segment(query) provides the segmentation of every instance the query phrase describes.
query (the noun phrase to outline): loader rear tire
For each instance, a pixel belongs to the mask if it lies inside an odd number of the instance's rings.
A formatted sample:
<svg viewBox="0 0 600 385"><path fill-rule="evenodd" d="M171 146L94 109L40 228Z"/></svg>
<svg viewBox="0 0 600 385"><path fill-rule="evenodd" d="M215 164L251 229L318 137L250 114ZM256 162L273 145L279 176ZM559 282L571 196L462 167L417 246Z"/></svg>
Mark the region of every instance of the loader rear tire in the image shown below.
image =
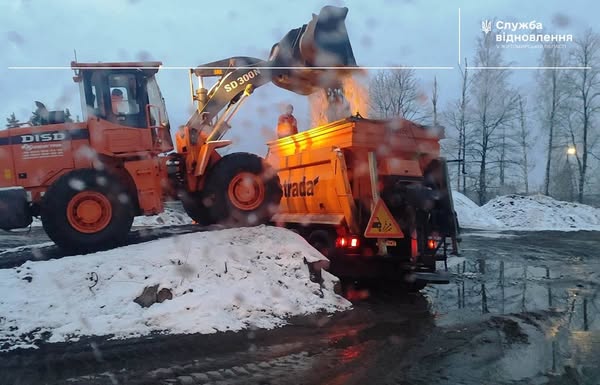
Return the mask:
<svg viewBox="0 0 600 385"><path fill-rule="evenodd" d="M132 200L126 189L118 179L104 172L88 169L83 169L69 172L58 179L54 184L50 186L43 198L41 206L41 216L43 227L50 239L63 249L73 252L88 252L106 249L123 244L126 240L134 218L134 212Z"/></svg>
<svg viewBox="0 0 600 385"><path fill-rule="evenodd" d="M223 157L208 173L205 186L203 203L208 209L210 216L217 223L230 227L254 226L267 223L277 210L283 193L280 185L279 178L274 170L261 158L256 155L248 153L235 153Z"/></svg>

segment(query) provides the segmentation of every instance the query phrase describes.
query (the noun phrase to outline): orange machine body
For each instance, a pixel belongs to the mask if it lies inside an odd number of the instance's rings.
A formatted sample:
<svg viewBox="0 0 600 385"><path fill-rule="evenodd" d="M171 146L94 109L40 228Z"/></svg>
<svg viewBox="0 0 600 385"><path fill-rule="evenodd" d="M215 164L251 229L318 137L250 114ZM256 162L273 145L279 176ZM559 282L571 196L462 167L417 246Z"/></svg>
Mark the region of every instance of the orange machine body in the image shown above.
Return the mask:
<svg viewBox="0 0 600 385"><path fill-rule="evenodd" d="M352 117L338 121L268 143L269 151L266 159L277 171L282 184L283 194L279 210L272 220L278 224L293 229L330 259L332 273L345 279L384 278L403 279L408 271L417 274L424 274L421 279L428 282L446 283L448 279L436 273L436 260L445 260L445 246L442 251L438 245L445 245L445 236L455 236L454 218L450 192L445 186L447 176L432 165L446 165L440 155L439 137L433 129L405 120L373 120Z"/></svg>
<svg viewBox="0 0 600 385"><path fill-rule="evenodd" d="M150 130L120 126L92 116L87 122L53 124L29 127L11 128L0 131L0 188L19 186L25 188L31 195L31 200L34 205L39 202L46 189L61 176L72 170L101 167L121 180L130 189L131 197L138 202L139 214L152 215L163 211L163 182L167 179L165 163L166 158L157 157Z"/></svg>
<svg viewBox="0 0 600 385"><path fill-rule="evenodd" d="M424 127L407 120L384 121L361 119L347 119L322 126L268 143L269 149L267 159L278 171L284 192L277 220L288 222L306 223L310 219L311 223L346 223L349 227L358 230L358 218L354 218L352 206L359 202L369 208L373 200L368 163L368 153L373 151L376 155L379 176L396 175L417 179L423 179L423 171L429 163L440 156L440 148L437 135Z"/></svg>

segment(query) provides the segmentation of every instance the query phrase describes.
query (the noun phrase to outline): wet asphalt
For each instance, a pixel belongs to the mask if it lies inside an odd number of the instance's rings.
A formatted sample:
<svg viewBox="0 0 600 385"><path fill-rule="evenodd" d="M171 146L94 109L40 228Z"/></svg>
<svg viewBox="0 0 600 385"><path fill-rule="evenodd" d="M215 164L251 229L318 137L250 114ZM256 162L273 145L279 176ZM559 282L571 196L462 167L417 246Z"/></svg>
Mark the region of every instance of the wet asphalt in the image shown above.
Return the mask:
<svg viewBox="0 0 600 385"><path fill-rule="evenodd" d="M100 338L84 339L76 343L43 345L38 349L0 354L1 384L329 384L600 384L600 250L600 232L486 232L465 230L462 235L461 256L450 261L451 284L427 287L421 294L408 295L388 285L380 287L358 287L353 310L334 315L316 315L291 319L290 325L271 331L260 330L210 335L157 336L131 341L112 341ZM0 245L9 251L0 251L0 260L5 259L7 268L33 256L41 260L61 256L35 228L30 234L0 236ZM166 229L160 233L144 230L132 237L140 241L196 229Z"/></svg>

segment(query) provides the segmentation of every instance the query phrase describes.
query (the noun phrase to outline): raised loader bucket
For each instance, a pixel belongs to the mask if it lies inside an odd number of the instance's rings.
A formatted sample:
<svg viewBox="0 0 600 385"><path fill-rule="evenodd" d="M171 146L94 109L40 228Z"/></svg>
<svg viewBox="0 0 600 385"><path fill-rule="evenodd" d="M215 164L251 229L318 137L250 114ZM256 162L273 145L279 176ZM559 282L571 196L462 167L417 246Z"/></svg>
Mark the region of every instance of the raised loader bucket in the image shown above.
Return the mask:
<svg viewBox="0 0 600 385"><path fill-rule="evenodd" d="M345 7L324 6L318 15L313 14L312 20L300 28L289 31L281 41L273 46L269 59L269 66L276 67L272 72L272 81L280 87L302 95L307 95L324 88L337 86L341 77L346 75L357 66L347 32L345 24L345 19L349 9Z"/></svg>

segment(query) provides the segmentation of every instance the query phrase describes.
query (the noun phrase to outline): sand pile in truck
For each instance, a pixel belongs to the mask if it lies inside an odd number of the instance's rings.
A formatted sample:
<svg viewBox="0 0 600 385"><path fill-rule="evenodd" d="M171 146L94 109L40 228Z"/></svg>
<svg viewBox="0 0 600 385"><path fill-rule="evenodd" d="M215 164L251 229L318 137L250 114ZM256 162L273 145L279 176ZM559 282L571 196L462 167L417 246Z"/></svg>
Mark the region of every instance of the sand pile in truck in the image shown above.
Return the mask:
<svg viewBox="0 0 600 385"><path fill-rule="evenodd" d="M284 325L290 316L322 312L329 313L349 308L350 303L333 292L337 278L323 271L323 286L311 281L307 263L326 259L296 233L280 228L259 226L184 235L82 256L67 257L50 261L28 262L17 268L0 270L2 321L0 325L0 350L36 347L42 342L60 342L76 340L83 336L105 336L120 339L147 335L152 333L175 334L198 333L204 334L250 328L272 328Z"/></svg>

